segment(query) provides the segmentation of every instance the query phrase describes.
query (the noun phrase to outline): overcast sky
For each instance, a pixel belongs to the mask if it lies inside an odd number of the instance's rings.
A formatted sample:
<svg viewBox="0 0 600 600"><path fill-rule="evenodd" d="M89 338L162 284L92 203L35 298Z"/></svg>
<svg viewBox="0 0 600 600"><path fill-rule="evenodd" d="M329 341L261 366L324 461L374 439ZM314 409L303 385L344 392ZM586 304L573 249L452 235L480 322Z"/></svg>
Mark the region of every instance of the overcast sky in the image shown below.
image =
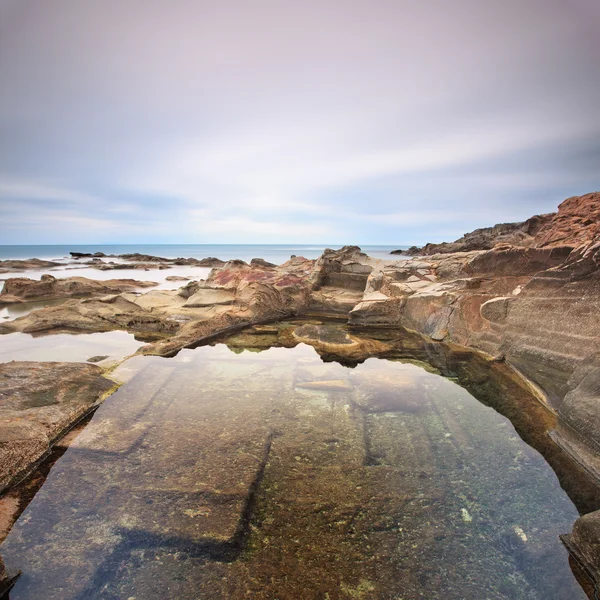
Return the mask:
<svg viewBox="0 0 600 600"><path fill-rule="evenodd" d="M563 198L600 189L600 2L596 0L211 0L0 0L0 243L317 243L409 244L453 239L476 227L524 219L534 214L553 211Z"/></svg>

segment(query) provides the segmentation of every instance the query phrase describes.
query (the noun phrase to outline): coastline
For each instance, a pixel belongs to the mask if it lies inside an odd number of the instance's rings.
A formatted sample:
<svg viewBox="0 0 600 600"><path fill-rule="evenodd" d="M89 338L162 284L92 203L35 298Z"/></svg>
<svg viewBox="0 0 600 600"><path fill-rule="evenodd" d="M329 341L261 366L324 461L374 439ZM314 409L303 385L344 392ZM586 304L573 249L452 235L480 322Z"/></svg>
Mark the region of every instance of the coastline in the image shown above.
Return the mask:
<svg viewBox="0 0 600 600"><path fill-rule="evenodd" d="M564 477L577 470L574 459L595 482L599 483L600 415L597 383L600 377L600 324L596 317L600 312L600 243L593 219L583 230L576 216L571 238L564 236L564 223L570 216L560 206L554 231L541 231L541 241L518 247L504 241L486 249L387 259L370 256L354 246L326 250L316 259L297 256L280 265L256 258L249 262L233 259L208 270L206 277L172 281L172 289L136 290L136 281L118 279L113 270L137 269L147 280L160 271L167 273L180 262L154 256L139 257L127 264L110 262L110 257L82 257L76 262L92 269L105 268L111 271L110 289L97 280L74 277L59 280L46 273L40 281L23 278L11 279L0 295L0 303L64 299L60 305L43 307L11 321L0 323L0 333L48 334L66 330L73 332L127 331L146 341L136 354L170 357L187 348L194 348L229 333L291 318L336 318L346 321L351 330L368 327L417 333L432 344L452 344L484 353L488 362L509 365L537 405L531 386L542 391L557 422L550 436ZM600 538L599 519L583 516L565 542L592 577L600 583L600 562L590 549ZM371 347L354 349L350 360L359 362L377 354ZM327 351L348 360L347 349L326 340ZM36 461L51 448L51 440L32 449ZM600 193L584 198L593 209L600 200ZM184 268L193 269L198 259L190 257ZM9 454L19 453L18 443L8 448ZM9 473L3 485L12 485Z"/></svg>

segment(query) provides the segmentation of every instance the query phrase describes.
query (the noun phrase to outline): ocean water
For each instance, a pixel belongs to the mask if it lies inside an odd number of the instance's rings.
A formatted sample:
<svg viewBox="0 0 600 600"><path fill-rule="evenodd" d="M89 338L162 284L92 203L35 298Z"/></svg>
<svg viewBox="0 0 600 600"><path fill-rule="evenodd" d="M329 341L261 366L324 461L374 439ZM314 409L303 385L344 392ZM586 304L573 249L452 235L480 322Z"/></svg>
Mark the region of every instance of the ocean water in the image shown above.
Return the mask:
<svg viewBox="0 0 600 600"><path fill-rule="evenodd" d="M287 245L257 244L250 245L234 244L128 244L126 245L0 245L0 260L36 258L51 260L59 260L70 258L69 251L89 253L100 252L108 254L138 253L171 258L195 258L216 257L224 260L239 259L247 261L253 258L261 258L279 265L289 259L292 254L309 258L318 258L326 247L337 248L341 245ZM379 258L391 258L390 251L401 248L408 248L408 246L366 245L361 249L372 256Z"/></svg>

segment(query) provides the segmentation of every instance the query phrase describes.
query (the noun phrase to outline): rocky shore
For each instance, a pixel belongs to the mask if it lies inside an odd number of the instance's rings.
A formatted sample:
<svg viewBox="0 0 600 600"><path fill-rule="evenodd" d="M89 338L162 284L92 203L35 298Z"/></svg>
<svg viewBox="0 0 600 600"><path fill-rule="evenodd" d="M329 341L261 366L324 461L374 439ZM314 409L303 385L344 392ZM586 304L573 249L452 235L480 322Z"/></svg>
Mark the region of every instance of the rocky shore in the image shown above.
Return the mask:
<svg viewBox="0 0 600 600"><path fill-rule="evenodd" d="M600 268L600 192L565 200L555 213L537 216L519 224L505 224L475 231L450 244L429 244L421 249L410 249L416 256L408 260L376 260L352 246L326 251L317 261L295 256L279 267L258 259L251 262L163 258L138 255L118 257L142 265L189 264L214 267L206 280L190 282L177 290L139 291L154 284L132 280L97 281L74 278L58 280L48 275L40 280L8 279L0 295L0 303L19 302L26 298L68 298L63 304L39 309L13 321L0 324L0 333L34 333L64 330L95 332L121 329L138 334L149 341L139 353L171 357L182 349L200 345L223 333L298 316L337 316L353 327L371 326L409 329L438 342L450 342L483 352L491 360L503 362L524 376L540 399L558 418L551 438L595 479L600 480ZM47 433L44 441L32 434L30 426L23 426L4 437L0 449L8 457L0 462L0 481L5 487L45 453L57 431ZM600 517L593 512L578 520L573 534L564 538L567 546L595 580L600 585ZM7 471L6 466L19 451L15 444L30 444L37 448L17 470ZM95 391L72 416L75 420L100 397ZM74 258L101 262L104 257L93 255ZM300 333L311 339L316 333L309 328ZM120 268L103 262L97 268ZM6 366L0 377L12 377ZM34 367L16 363L16 370ZM16 403L10 394L5 402ZM102 382L97 390L107 389Z"/></svg>

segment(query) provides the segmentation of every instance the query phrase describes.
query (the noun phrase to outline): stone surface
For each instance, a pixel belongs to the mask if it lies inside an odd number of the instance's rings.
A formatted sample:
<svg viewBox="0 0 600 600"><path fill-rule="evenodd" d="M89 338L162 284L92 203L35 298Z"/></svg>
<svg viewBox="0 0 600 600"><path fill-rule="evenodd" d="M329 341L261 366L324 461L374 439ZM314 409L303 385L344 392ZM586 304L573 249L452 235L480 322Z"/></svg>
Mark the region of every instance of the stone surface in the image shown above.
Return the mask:
<svg viewBox="0 0 600 600"><path fill-rule="evenodd" d="M114 383L102 376L103 371L98 366L75 363L54 363L13 362L0 364L0 491L13 484L26 474L32 466L47 454L52 444L58 439L79 419L95 407L105 394L116 387Z"/></svg>
<svg viewBox="0 0 600 600"><path fill-rule="evenodd" d="M131 279L115 279L103 281L99 281L81 277L72 277L59 279L47 274L42 276L40 280L34 280L26 278L10 278L5 281L4 286L0 294L0 303L3 296L16 297L24 300L64 298L71 297L83 297L97 295L102 295L132 291L157 285L156 282L146 281L139 281Z"/></svg>
<svg viewBox="0 0 600 600"><path fill-rule="evenodd" d="M25 270L34 270L49 269L61 266L62 263L34 258L30 259L20 260L4 260L0 261L0 273L4 273L19 272Z"/></svg>

